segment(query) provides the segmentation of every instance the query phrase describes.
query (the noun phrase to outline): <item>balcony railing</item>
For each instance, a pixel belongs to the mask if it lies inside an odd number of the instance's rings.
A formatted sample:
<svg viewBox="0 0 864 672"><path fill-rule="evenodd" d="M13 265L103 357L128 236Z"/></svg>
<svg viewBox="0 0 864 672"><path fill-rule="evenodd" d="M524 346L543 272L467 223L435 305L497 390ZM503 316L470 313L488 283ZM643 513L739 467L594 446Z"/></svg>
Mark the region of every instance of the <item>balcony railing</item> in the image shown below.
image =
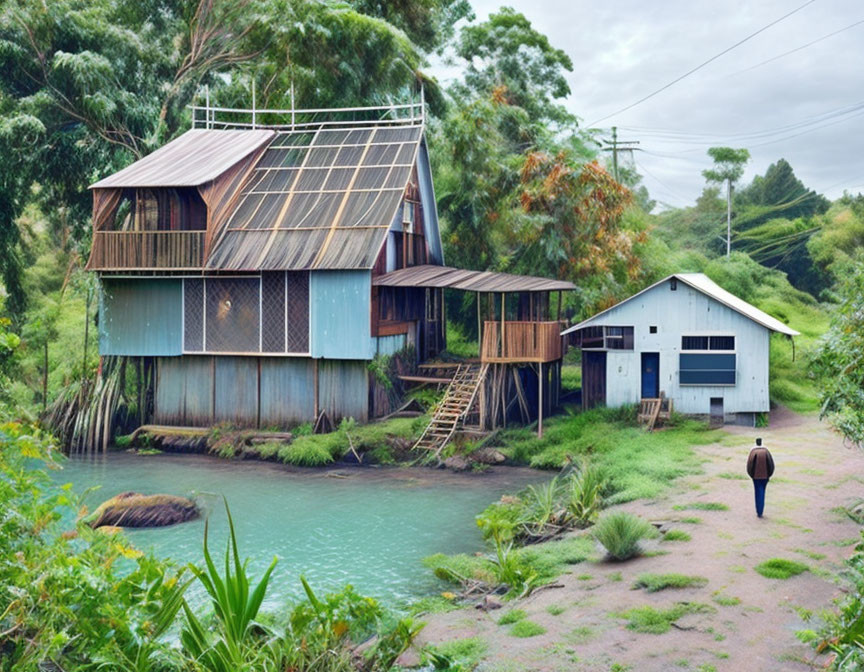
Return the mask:
<svg viewBox="0 0 864 672"><path fill-rule="evenodd" d="M560 359L563 354L561 332L561 324L556 321L507 321L503 323L495 321L485 321L481 357L483 362L511 363L524 362L551 362Z"/></svg>
<svg viewBox="0 0 864 672"><path fill-rule="evenodd" d="M204 231L96 231L94 236L88 268L92 270L149 269L169 269L174 270L199 269L203 266L204 256Z"/></svg>

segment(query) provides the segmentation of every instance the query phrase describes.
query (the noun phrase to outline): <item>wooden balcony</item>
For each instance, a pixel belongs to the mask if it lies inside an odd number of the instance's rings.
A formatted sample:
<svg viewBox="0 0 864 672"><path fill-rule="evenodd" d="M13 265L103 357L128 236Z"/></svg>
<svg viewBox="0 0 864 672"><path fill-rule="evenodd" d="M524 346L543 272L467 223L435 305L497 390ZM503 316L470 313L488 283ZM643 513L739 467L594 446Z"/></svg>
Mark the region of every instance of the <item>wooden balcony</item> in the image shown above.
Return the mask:
<svg viewBox="0 0 864 672"><path fill-rule="evenodd" d="M199 269L203 266L205 231L95 231L88 270L142 270L149 269L178 270Z"/></svg>
<svg viewBox="0 0 864 672"><path fill-rule="evenodd" d="M562 357L563 353L561 332L562 328L558 321L507 321L503 323L496 321L485 321L481 355L482 362L499 363L539 362L544 363L556 361Z"/></svg>

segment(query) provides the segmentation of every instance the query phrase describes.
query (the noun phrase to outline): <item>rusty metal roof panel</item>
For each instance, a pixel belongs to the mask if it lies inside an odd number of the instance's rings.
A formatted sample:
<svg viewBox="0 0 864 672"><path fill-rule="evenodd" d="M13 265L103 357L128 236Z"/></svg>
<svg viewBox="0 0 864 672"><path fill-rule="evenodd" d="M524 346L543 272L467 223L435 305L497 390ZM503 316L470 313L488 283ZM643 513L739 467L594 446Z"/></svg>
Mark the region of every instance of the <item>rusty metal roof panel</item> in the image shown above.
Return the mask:
<svg viewBox="0 0 864 672"><path fill-rule="evenodd" d="M207 261L207 268L227 270L369 269L373 267L408 184L423 132L421 124L397 127L373 126L359 128L306 130L279 132L264 151L253 173L242 187L233 212L220 231L216 231L212 250Z"/></svg>
<svg viewBox="0 0 864 672"><path fill-rule="evenodd" d="M92 184L90 188L179 187L199 186L213 180L247 156L272 140L275 134L273 130L222 130L192 129L160 148L116 173Z"/></svg>
<svg viewBox="0 0 864 672"><path fill-rule="evenodd" d="M538 292L575 290L576 286L570 282L538 277L486 271L474 271L443 266L421 265L398 270L378 276L373 280L373 284L378 286L452 288L466 291L487 292Z"/></svg>

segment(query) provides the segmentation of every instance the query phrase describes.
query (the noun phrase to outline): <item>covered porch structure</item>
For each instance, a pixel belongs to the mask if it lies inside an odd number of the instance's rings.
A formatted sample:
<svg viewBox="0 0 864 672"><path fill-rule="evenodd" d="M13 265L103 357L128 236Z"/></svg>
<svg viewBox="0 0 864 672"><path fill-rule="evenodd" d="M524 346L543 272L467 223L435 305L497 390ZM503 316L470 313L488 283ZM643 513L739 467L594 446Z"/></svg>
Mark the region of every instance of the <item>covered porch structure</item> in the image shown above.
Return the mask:
<svg viewBox="0 0 864 672"><path fill-rule="evenodd" d="M373 286L381 293L409 292L421 288L436 293L438 303L443 307L442 292L446 289L475 293L478 337L478 353L473 372L456 372L461 383L452 400L446 398L442 405L451 418L439 432L443 439L435 447L442 447L451 436L458 421L467 426L473 419L478 429L489 430L508 425L508 421L538 421L538 431L542 434L542 418L557 407L560 389L560 368L564 352L562 309L563 292L577 289L571 282L538 277L486 271L474 271L434 265L422 265L397 270L373 277ZM447 319L442 309L439 318L443 329Z"/></svg>

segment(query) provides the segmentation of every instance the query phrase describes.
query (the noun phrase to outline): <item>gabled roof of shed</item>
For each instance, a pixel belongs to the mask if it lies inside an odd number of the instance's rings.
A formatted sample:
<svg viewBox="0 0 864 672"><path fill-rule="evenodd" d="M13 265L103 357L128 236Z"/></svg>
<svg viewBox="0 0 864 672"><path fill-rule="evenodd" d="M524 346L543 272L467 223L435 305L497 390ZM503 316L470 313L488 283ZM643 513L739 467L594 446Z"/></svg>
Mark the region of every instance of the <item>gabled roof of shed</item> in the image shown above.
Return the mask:
<svg viewBox="0 0 864 672"><path fill-rule="evenodd" d="M240 190L230 215L215 236L206 267L212 269L240 271L249 270L368 269L373 267L401 202L415 163L423 134L422 123L394 125L384 122L355 128L326 128L293 130L277 133Z"/></svg>
<svg viewBox="0 0 864 672"><path fill-rule="evenodd" d="M163 187L196 187L211 181L272 139L275 134L273 130L226 130L192 129L141 159L121 170L91 185L90 188Z"/></svg>
<svg viewBox="0 0 864 672"><path fill-rule="evenodd" d="M401 269L378 276L372 281L375 286L449 288L467 291L486 292L535 292L576 290L576 286L569 282L537 277L495 272L466 270L443 266L429 265L421 265Z"/></svg>
<svg viewBox="0 0 864 672"><path fill-rule="evenodd" d="M793 329L749 303L730 293L715 283L703 273L681 273L671 275L611 307L565 330L562 334L567 334L585 327L595 324L601 316L633 300L642 294L674 278L748 318L771 331L789 336L796 336L800 333Z"/></svg>

